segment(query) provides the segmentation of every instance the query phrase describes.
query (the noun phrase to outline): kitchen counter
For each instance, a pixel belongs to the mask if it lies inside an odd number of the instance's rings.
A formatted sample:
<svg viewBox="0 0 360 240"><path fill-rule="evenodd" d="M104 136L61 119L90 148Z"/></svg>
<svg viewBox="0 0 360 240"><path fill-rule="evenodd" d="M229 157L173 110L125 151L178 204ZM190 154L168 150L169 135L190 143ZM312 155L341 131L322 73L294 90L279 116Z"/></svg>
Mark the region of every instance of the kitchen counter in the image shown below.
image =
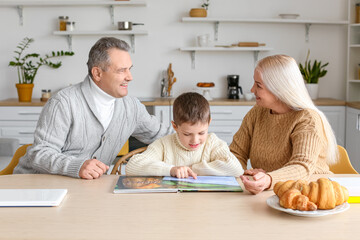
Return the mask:
<svg viewBox="0 0 360 240"><path fill-rule="evenodd" d="M360 111L360 102L348 102L347 101L346 106L351 107L357 109L359 109Z"/></svg>
<svg viewBox="0 0 360 240"><path fill-rule="evenodd" d="M215 106L252 106L256 104L255 100L251 101L247 101L243 99L230 99L221 98L217 99L209 100L210 105ZM333 99L327 98L322 98L313 101L318 106L348 106L360 109L360 102L350 102L348 103L342 100ZM47 102L41 102L40 99L32 99L32 102L19 102L17 98L12 98L10 99L0 100L0 106L43 106ZM146 106L163 106L172 105L174 100L173 98L169 99L170 98L145 98L143 99L139 98L142 103Z"/></svg>

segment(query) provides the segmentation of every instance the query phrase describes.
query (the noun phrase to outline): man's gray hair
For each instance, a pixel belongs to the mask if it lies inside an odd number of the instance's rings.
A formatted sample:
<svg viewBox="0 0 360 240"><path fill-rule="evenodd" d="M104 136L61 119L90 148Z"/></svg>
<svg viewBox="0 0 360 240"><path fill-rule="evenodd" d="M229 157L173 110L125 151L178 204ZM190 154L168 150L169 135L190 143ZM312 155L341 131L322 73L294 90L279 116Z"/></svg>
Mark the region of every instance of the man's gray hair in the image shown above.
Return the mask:
<svg viewBox="0 0 360 240"><path fill-rule="evenodd" d="M110 59L108 54L108 50L114 48L124 51L129 52L130 48L130 47L125 41L112 37L104 37L100 39L99 39L90 50L87 64L88 68L88 74L92 77L93 77L91 71L93 67L99 67L104 71L106 71L110 63Z"/></svg>

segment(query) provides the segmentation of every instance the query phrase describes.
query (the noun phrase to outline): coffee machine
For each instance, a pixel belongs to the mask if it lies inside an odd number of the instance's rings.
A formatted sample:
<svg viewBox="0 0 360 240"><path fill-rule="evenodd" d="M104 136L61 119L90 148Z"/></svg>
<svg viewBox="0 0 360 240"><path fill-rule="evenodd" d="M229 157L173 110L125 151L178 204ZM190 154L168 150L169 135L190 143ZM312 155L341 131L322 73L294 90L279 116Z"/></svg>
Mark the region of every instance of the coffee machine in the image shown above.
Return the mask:
<svg viewBox="0 0 360 240"><path fill-rule="evenodd" d="M239 75L227 75L228 91L228 99L239 99L240 97L239 93L243 94L241 85L240 87L239 84Z"/></svg>

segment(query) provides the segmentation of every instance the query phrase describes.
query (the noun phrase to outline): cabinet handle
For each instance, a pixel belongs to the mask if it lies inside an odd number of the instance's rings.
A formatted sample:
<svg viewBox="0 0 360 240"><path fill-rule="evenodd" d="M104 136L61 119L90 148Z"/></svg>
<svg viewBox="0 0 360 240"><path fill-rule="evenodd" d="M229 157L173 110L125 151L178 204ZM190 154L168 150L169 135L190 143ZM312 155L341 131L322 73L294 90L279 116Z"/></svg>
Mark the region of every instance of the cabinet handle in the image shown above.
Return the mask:
<svg viewBox="0 0 360 240"><path fill-rule="evenodd" d="M218 134L231 134L234 132L230 131L213 131L213 133Z"/></svg>
<svg viewBox="0 0 360 240"><path fill-rule="evenodd" d="M211 114L232 114L232 111L213 111L215 112L211 112Z"/></svg>
<svg viewBox="0 0 360 240"><path fill-rule="evenodd" d="M164 122L163 117L163 111L161 109L160 114L160 123L163 123Z"/></svg>
<svg viewBox="0 0 360 240"><path fill-rule="evenodd" d="M19 134L34 134L34 132L30 132L20 131Z"/></svg>
<svg viewBox="0 0 360 240"><path fill-rule="evenodd" d="M356 128L359 132L360 130L360 115L359 113L357 117Z"/></svg>
<svg viewBox="0 0 360 240"><path fill-rule="evenodd" d="M20 112L17 114L22 115L40 115L40 113L30 112Z"/></svg>

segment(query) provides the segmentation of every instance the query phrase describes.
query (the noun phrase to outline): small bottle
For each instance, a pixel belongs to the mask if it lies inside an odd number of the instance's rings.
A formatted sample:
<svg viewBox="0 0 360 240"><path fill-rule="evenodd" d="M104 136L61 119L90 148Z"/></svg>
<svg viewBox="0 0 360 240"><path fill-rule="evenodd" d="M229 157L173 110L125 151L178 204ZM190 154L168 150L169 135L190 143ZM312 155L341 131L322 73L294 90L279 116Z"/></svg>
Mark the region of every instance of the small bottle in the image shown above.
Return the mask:
<svg viewBox="0 0 360 240"><path fill-rule="evenodd" d="M67 21L66 24L66 31L73 31L75 28L75 22Z"/></svg>
<svg viewBox="0 0 360 240"><path fill-rule="evenodd" d="M355 23L360 23L360 3L357 3L356 6L356 14Z"/></svg>
<svg viewBox="0 0 360 240"><path fill-rule="evenodd" d="M46 102L51 96L51 90L49 89L50 90L42 89L42 94L41 101Z"/></svg>
<svg viewBox="0 0 360 240"><path fill-rule="evenodd" d="M66 24L69 19L69 17L67 16L59 16L59 29L60 31L64 31L68 30L66 28Z"/></svg>

